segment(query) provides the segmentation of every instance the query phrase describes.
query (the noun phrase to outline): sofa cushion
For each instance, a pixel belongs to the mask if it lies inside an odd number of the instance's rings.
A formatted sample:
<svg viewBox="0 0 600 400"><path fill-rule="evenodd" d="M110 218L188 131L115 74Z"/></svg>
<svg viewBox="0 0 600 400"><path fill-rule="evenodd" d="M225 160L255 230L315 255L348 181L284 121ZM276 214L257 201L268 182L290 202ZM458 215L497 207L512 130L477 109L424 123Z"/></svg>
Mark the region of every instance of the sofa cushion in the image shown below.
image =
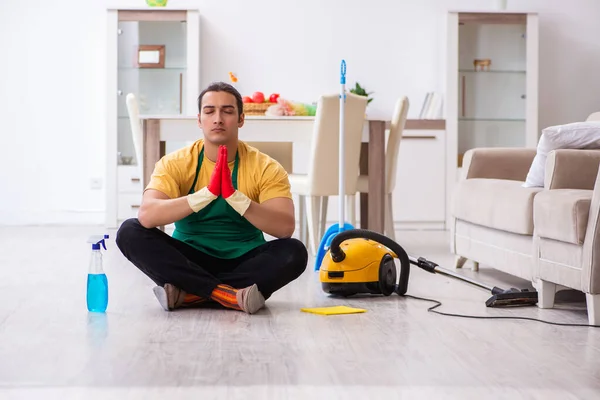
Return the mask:
<svg viewBox="0 0 600 400"><path fill-rule="evenodd" d="M522 187L523 182L519 181L495 179L467 179L459 182L454 193L453 202L453 214L456 218L476 224L519 234L533 235L533 200L535 195L544 189L539 187L528 188Z"/></svg>
<svg viewBox="0 0 600 400"><path fill-rule="evenodd" d="M583 244L587 227L590 206L593 190L567 189L558 189L556 190L546 190L536 196L534 203L534 223L536 230L536 234L541 237L581 245Z"/></svg>

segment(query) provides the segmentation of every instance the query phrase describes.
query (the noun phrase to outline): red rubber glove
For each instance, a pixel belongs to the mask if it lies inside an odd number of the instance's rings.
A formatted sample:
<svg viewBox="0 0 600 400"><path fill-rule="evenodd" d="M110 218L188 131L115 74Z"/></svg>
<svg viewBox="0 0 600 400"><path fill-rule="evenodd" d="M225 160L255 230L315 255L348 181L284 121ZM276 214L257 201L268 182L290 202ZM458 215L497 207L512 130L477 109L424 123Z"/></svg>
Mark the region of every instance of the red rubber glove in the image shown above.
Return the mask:
<svg viewBox="0 0 600 400"><path fill-rule="evenodd" d="M226 155L221 151L226 146L220 146L217 158L213 172L209 183L207 187L210 192L216 196L219 196L221 193L221 188L222 176L221 178L222 170L222 164L227 165L227 158L223 159L223 155Z"/></svg>
<svg viewBox="0 0 600 400"><path fill-rule="evenodd" d="M221 182L222 164L227 165L227 158L223 160L221 152L220 150L217 159L209 184L197 192L194 193L187 196L187 200L190 207L194 212L198 212L204 208L214 200L221 194Z"/></svg>
<svg viewBox="0 0 600 400"><path fill-rule="evenodd" d="M221 176L222 180L221 185L221 195L233 209L243 216L252 202L246 195L234 188L232 181L231 172L229 169L227 161L227 148L225 147L221 150L223 153L223 159Z"/></svg>
<svg viewBox="0 0 600 400"><path fill-rule="evenodd" d="M221 178L220 186L221 190L221 195L226 199L232 195L235 191L232 181L231 172L228 166L227 157L228 159L228 152L226 146L221 146L219 149L219 159L224 157L225 161L218 166L221 168L220 176Z"/></svg>

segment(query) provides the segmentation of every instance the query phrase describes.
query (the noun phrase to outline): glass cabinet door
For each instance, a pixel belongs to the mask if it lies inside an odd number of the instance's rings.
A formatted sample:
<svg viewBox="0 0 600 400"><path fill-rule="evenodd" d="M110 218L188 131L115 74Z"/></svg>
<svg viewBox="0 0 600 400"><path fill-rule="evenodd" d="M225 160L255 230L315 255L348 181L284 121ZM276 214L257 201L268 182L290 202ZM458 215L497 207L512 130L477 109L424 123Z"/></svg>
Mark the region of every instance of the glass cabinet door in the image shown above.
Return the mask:
<svg viewBox="0 0 600 400"><path fill-rule="evenodd" d="M140 114L151 115L182 114L186 106L186 45L186 21L118 21L118 56L117 93L118 121L117 125L118 143L118 162L125 165L137 163L126 102L127 93L133 93L137 98Z"/></svg>
<svg viewBox="0 0 600 400"><path fill-rule="evenodd" d="M460 166L463 153L472 148L483 147L524 147L526 143L526 114L527 60L526 35L527 27L525 19L522 23L487 23L477 20L460 24L458 42L458 79L458 149Z"/></svg>

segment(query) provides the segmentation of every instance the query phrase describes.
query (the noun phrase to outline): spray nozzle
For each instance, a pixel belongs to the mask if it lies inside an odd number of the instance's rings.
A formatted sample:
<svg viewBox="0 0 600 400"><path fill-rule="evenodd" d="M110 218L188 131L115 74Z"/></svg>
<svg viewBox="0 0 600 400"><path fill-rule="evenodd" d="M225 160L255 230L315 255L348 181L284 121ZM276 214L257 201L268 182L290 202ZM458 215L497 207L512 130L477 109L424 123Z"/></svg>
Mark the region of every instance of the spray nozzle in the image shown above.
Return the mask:
<svg viewBox="0 0 600 400"><path fill-rule="evenodd" d="M92 243L92 249L95 250L100 250L100 244L106 250L105 240L109 238L109 237L108 233L104 235L96 235L90 236L87 242L88 243Z"/></svg>

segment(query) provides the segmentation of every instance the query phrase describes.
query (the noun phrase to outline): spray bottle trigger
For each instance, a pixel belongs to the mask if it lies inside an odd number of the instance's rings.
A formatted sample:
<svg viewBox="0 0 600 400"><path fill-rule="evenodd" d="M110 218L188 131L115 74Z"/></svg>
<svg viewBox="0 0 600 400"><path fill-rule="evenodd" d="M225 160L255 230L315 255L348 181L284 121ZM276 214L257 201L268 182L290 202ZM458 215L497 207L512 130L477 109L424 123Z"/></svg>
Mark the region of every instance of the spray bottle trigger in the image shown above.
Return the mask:
<svg viewBox="0 0 600 400"><path fill-rule="evenodd" d="M106 250L107 250L105 242L105 240L109 238L109 234L105 234L103 235L95 235L90 237L87 242L90 243L100 246L100 245Z"/></svg>

